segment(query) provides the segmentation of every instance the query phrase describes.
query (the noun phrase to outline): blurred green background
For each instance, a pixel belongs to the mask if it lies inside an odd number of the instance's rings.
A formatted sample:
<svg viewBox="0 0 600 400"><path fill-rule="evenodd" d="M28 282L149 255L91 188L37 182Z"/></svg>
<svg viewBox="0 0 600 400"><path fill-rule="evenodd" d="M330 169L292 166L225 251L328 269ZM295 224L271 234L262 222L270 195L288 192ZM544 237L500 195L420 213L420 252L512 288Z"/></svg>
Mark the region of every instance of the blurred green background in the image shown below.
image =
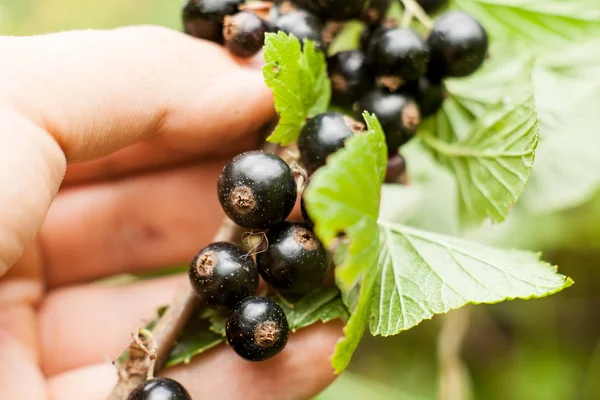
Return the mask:
<svg viewBox="0 0 600 400"><path fill-rule="evenodd" d="M470 398L492 400L600 400L600 251L600 201L596 199L586 205L551 216L520 215L522 223L510 225L509 231L518 234L518 240L505 240L509 235L500 236L497 242L543 251L547 260L560 266L561 273L571 276L577 285L559 294L542 300L507 302L499 305L470 307L424 323L398 337L365 339L354 359L351 369L318 399L323 400L362 399L436 399L440 394L440 380L451 386L443 391L445 399ZM62 0L0 0L0 33L6 35L30 35L72 29L107 28L137 24L157 24L179 29L180 1L106 0L102 1ZM455 346L461 330L465 330L462 349Z"/></svg>

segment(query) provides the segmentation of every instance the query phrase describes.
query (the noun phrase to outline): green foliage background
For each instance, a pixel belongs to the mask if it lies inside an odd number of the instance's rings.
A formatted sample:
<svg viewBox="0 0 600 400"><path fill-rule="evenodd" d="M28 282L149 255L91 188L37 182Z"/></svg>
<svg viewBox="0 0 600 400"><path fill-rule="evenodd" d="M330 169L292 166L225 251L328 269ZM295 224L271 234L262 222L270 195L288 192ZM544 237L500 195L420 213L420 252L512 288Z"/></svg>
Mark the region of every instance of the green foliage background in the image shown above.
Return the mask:
<svg viewBox="0 0 600 400"><path fill-rule="evenodd" d="M498 38L503 23L515 28L508 33L514 46L495 50L492 54L540 55L549 59L534 76L541 118L542 132L532 178L519 204L511 213L506 223L495 227L485 226L469 232L470 237L497 245L544 251L544 259L560 266L560 272L573 278L576 283L572 288L540 301L508 302L490 306L470 307L471 321L462 354L469 376L472 398L491 400L591 400L600 398L600 216L600 197L597 192L600 180L600 133L597 128L600 107L600 13L597 0L541 0L525 2L517 0L457 0L458 4L477 15L489 13L496 17L485 26ZM364 398L377 399L435 399L438 392L438 365L437 342L444 318L437 318L393 338L364 338L348 371L328 390L319 396L320 400ZM156 24L179 28L180 1L105 0L101 2L74 0L0 0L0 34L15 35L37 34L69 29L108 28L136 24ZM452 196L458 190L447 172L426 158L411 159L412 149L407 149L411 178L418 190L403 194L402 215L395 215L399 205L382 210L394 219L439 232L455 233L458 223L453 211L459 208ZM472 99L459 99L474 108L476 102L489 100L492 84L486 84L487 93L475 93ZM418 213L409 213L415 202L419 204ZM518 7L525 3L529 4L528 11Z"/></svg>

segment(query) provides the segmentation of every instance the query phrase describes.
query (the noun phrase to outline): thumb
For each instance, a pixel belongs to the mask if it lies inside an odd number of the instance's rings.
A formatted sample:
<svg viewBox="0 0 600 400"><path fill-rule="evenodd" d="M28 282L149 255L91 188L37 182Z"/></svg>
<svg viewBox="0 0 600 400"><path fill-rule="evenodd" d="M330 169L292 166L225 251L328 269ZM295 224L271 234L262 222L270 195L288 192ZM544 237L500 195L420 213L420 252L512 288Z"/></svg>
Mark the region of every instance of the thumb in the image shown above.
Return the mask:
<svg viewBox="0 0 600 400"><path fill-rule="evenodd" d="M11 211L0 214L0 276L18 259L24 247L33 240L62 181L67 163L94 159L111 153L142 140L153 141L177 150L194 152L228 145L255 133L274 116L271 93L263 82L260 72L240 65L220 47L164 28L154 27L137 27L106 31L83 31L22 38L0 37L0 52L11 55L11 62L0 65L0 182L0 209Z"/></svg>

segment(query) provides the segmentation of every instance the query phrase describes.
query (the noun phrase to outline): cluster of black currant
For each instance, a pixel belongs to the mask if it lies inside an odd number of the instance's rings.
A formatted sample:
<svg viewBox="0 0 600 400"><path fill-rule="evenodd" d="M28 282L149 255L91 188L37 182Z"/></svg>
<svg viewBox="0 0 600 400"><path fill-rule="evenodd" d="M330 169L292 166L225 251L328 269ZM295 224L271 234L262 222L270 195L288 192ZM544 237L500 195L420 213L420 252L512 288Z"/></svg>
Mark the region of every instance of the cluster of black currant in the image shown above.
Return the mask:
<svg viewBox="0 0 600 400"><path fill-rule="evenodd" d="M218 197L225 213L236 225L254 231L266 231L266 248L253 255L234 244L222 242L212 244L201 250L190 264L189 275L193 287L207 306L221 309L229 307L230 311L226 325L226 332L229 344L242 357L251 361L263 361L279 353L287 343L289 328L285 314L279 305L267 297L255 297L259 283L259 275L274 289L285 295L296 296L302 295L320 286L329 268L330 260L329 253L319 241L308 224L285 221L293 210L297 197L297 184L294 173L288 164L276 155L258 151L240 154L225 166L218 180Z"/></svg>
<svg viewBox="0 0 600 400"><path fill-rule="evenodd" d="M324 51L345 22L351 20L362 20L365 25L361 38L360 48L336 53L328 58L329 73L332 83L332 104L356 115L359 119L364 110L376 114L386 134L389 153L388 182L395 182L404 172L407 164L397 150L414 136L422 119L434 115L440 108L446 95L443 79L449 77L463 77L471 74L481 66L487 54L488 40L484 28L468 14L458 11L450 11L440 16L433 25L426 39L410 28L398 27L397 21L385 18L393 0L276 0L272 2L236 0L188 0L183 11L184 30L191 35L223 44L234 54L241 57L251 57L260 50L264 42L264 33L272 31L282 31L301 39L311 39ZM416 0L426 12L436 12L446 4L448 0ZM342 129L327 143L333 152L342 146L349 131ZM312 124L321 124L324 119L341 121L343 115L330 113L326 116L319 116Z"/></svg>
<svg viewBox="0 0 600 400"><path fill-rule="evenodd" d="M445 98L444 78L467 76L479 68L486 57L488 44L486 32L478 22L464 12L450 11L436 20L426 41L414 30L398 26L384 17L393 0L276 0L272 2L236 0L188 0L183 9L184 31L193 36L223 44L238 57L251 57L261 50L266 32L283 31L300 39L313 40L324 52L342 22L360 18L365 24L359 49L340 52L328 58L329 73L332 83L332 103L342 109L360 114L365 110L375 114L383 126L390 151L387 182L395 182L405 171L405 161L397 150L414 136L422 118L436 114ZM241 154L227 164L219 177L218 196L223 209L229 218L239 226L266 235L266 248L253 254L232 243L220 242L211 244L200 251L190 265L189 276L193 288L207 306L228 312L226 333L229 344L243 358L252 361L267 360L282 351L288 340L289 328L285 313L276 302L266 297L258 297L259 277L284 296L301 296L322 285L331 263L330 254L312 231L313 225L302 200L301 207L304 223L286 222L296 203L298 188L294 172L286 162L274 154L256 151ZM341 113L327 112L307 120L298 139L299 161L304 168L302 176L309 176L326 163L327 157L343 147L346 140L365 127ZM164 378L155 378L143 383L130 394L129 400L163 399L190 400L190 396L178 382ZM426 12L435 12L448 0L416 0Z"/></svg>
<svg viewBox="0 0 600 400"><path fill-rule="evenodd" d="M218 196L224 212L234 223L243 228L262 233L266 236L266 248L254 254L233 243L225 242L213 243L204 248L194 257L189 269L189 277L193 289L208 307L227 312L226 335L230 346L243 358L250 361L263 361L280 353L288 342L289 326L284 310L274 301L269 298L256 296L259 286L259 275L273 288L283 295L293 297L302 296L321 285L329 269L331 259L328 250L321 244L308 223L286 222L293 209L297 199L298 186L294 173L288 164L276 155L259 151L251 151L237 156L225 166L218 180ZM169 399L190 400L189 395L177 381L161 378L156 378L147 381L130 394L129 400ZM158 396L163 391L166 397L151 397Z"/></svg>

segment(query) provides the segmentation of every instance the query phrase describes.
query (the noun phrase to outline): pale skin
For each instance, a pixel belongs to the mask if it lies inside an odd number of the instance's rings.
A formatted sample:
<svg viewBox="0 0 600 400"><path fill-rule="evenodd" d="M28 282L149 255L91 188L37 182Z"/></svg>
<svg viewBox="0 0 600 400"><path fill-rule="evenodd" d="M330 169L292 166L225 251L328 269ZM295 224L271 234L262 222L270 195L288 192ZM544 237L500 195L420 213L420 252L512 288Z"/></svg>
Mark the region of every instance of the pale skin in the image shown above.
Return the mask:
<svg viewBox="0 0 600 400"><path fill-rule="evenodd" d="M185 276L160 278L122 286L97 285L91 281L119 273L152 271L166 265L185 263L202 247L209 243L222 217L214 186L221 168L232 155L258 146L260 129L274 117L272 96L255 64L236 60L220 47L163 28L139 27L108 31L73 32L26 38L0 37L0 164L0 392L3 400L105 399L116 381L116 371L110 362L128 345L131 332L159 306L167 304L181 285L188 284ZM285 400L307 399L324 389L335 378L328 360L341 333L340 323L313 326L292 335L285 352L264 363L246 363L225 346L212 350L189 365L166 370L165 375L176 379L186 386L194 398Z"/></svg>

